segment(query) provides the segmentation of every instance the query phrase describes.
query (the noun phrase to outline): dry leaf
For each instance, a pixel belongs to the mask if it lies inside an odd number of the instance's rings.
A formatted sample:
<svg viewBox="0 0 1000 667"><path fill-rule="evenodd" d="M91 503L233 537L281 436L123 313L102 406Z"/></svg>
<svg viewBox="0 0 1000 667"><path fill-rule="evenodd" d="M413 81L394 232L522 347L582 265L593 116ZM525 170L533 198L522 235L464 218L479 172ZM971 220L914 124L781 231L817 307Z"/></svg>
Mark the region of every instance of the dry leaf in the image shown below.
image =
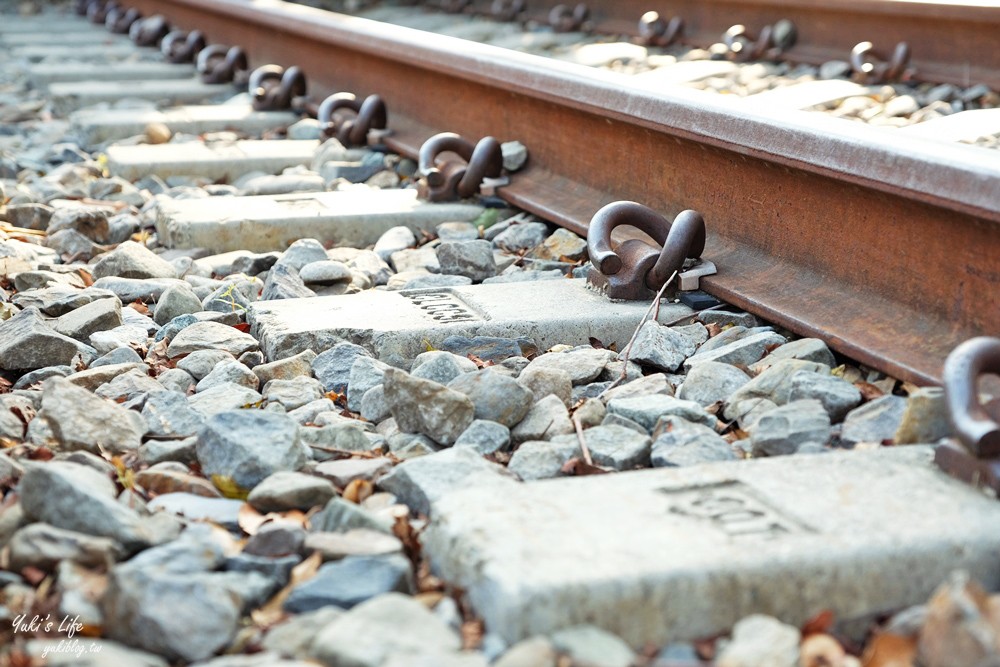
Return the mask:
<svg viewBox="0 0 1000 667"><path fill-rule="evenodd" d="M884 395L884 392L878 387L870 383L862 381L854 382L854 385L860 392L864 401L871 401Z"/></svg>
<svg viewBox="0 0 1000 667"><path fill-rule="evenodd" d="M371 481L359 478L355 478L348 484L343 493L343 499L359 504L369 497L374 493L374 486Z"/></svg>
<svg viewBox="0 0 1000 667"><path fill-rule="evenodd" d="M704 325L710 338L717 336L722 330L717 322L710 322L708 325Z"/></svg>
<svg viewBox="0 0 1000 667"><path fill-rule="evenodd" d="M83 282L85 287L89 287L93 285L94 281L91 273L86 270L81 268L76 272Z"/></svg>
<svg viewBox="0 0 1000 667"><path fill-rule="evenodd" d="M875 635L869 643L862 657L862 667L913 667L916 654L916 643L914 639L902 636L882 633Z"/></svg>
<svg viewBox="0 0 1000 667"><path fill-rule="evenodd" d="M460 628L460 632L462 640L462 650L476 650L481 646L484 633L484 625L482 620L478 619L465 621Z"/></svg>
<svg viewBox="0 0 1000 667"><path fill-rule="evenodd" d="M250 491L238 485L232 477L214 474L209 478L213 484L225 498L240 500L246 500Z"/></svg>
<svg viewBox="0 0 1000 667"><path fill-rule="evenodd" d="M267 517L261 514L248 503L244 503L239 509L237 522L239 526L247 535L251 536L255 535L259 528L267 521Z"/></svg>
<svg viewBox="0 0 1000 667"><path fill-rule="evenodd" d="M835 614L830 610L822 610L804 623L801 629L801 635L806 636L813 634L828 633L831 629L835 620Z"/></svg>
<svg viewBox="0 0 1000 667"><path fill-rule="evenodd" d="M314 577L323 561L320 552L315 552L293 568L288 584L260 608L251 612L251 618L256 625L261 628L269 628L284 618L286 614L283 608L284 601L295 587Z"/></svg>
<svg viewBox="0 0 1000 667"><path fill-rule="evenodd" d="M401 516L396 516L392 531L395 536L402 542L405 554L413 562L419 562L421 553L421 547L417 533L410 524L408 516L403 515Z"/></svg>
<svg viewBox="0 0 1000 667"><path fill-rule="evenodd" d="M591 475L604 474L610 471L595 465L589 464L581 459L574 457L567 461L561 468L561 472L566 475L582 476Z"/></svg>
<svg viewBox="0 0 1000 667"><path fill-rule="evenodd" d="M145 315L149 315L149 309L142 301L138 299L128 304L128 306L140 314Z"/></svg>

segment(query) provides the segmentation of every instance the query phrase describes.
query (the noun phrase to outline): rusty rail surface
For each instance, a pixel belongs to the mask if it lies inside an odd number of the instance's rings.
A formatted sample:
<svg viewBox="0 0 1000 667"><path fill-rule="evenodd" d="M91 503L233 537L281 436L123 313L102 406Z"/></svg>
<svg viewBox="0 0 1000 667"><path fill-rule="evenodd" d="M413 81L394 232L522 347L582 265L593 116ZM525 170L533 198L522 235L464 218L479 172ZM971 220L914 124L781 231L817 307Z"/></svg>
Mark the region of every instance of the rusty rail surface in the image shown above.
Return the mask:
<svg viewBox="0 0 1000 667"><path fill-rule="evenodd" d="M888 132L814 114L750 112L727 100L710 100L689 92L665 94L631 88L623 76L272 0L129 0L146 13L162 12L178 27L203 30L213 41L243 45L255 66L268 62L300 66L307 74L313 99L334 91L381 95L389 109L390 148L415 158L424 139L447 130L475 139L487 135L523 141L530 149L529 165L497 192L512 203L582 234L598 208L617 199L632 199L670 216L690 207L703 215L709 232L704 256L717 264L720 273L702 281L706 291L798 333L822 338L836 349L865 364L918 384L939 383L943 361L954 345L972 336L1000 332L1000 162L993 151L921 140L904 141Z"/></svg>

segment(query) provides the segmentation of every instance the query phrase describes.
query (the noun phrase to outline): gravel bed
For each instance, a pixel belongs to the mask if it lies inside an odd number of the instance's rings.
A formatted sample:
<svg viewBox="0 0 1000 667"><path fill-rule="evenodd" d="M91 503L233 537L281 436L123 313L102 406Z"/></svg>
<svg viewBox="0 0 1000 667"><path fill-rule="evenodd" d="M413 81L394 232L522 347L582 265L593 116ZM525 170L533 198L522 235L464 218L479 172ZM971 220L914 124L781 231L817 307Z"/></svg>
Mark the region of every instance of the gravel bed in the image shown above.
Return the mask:
<svg viewBox="0 0 1000 667"><path fill-rule="evenodd" d="M776 456L845 456L842 451L938 441L949 434L940 391L912 386L834 355L820 339L801 339L735 309L706 310L670 326L647 322L627 347L557 345L543 350L525 338L459 339L390 367L359 345L343 342L280 359L266 359L245 321L255 301L419 287L566 279L586 272L586 241L515 209L489 208L472 222L447 222L416 234L406 226L390 229L370 248L336 248L308 238L269 252L214 253L206 248L165 249L156 235L156 213L167 201L218 197L320 178L326 191L366 187L369 192L414 188L412 161L376 152L375 172L322 178L324 163L222 183L203 176L145 177L133 182L106 175L105 146L85 146L11 67L3 66L0 95L0 664L281 666L310 665L475 667L679 665L714 658L718 665L860 666L863 646L843 638L825 615L801 629L767 616L748 616L725 638L637 648L594 626L581 625L509 645L475 616L460 592L434 576L421 554L420 537L436 498L471 478L533 480ZM966 639L997 602L961 577L944 582L928 605L898 611L868 643L867 650L917 651L927 667L965 665ZM198 141L152 126L123 144ZM266 137L316 138L316 123L303 121ZM342 155L333 139L317 150L317 158Z"/></svg>

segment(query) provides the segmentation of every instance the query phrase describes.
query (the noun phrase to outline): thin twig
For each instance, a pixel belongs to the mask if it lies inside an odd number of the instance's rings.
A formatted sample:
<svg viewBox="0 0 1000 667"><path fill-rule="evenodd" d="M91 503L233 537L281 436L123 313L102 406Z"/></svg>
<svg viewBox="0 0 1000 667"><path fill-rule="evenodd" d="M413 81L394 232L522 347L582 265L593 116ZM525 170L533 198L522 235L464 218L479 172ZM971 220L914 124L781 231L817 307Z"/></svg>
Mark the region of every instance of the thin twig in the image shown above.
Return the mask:
<svg viewBox="0 0 1000 667"><path fill-rule="evenodd" d="M593 464L591 454L586 443L581 422L578 416L574 414L572 420L580 446L585 463L591 467Z"/></svg>
<svg viewBox="0 0 1000 667"><path fill-rule="evenodd" d="M602 398L607 392L620 384L627 376L628 363L630 352L639 332L655 308L658 317L658 309L661 297L665 290L676 277L678 272L674 271L669 278L660 288L646 312L639 322L623 352L623 367L620 376L599 394L597 398Z"/></svg>
<svg viewBox="0 0 1000 667"><path fill-rule="evenodd" d="M663 324L665 326L673 326L691 318L696 317L701 314L708 311L718 310L726 306L727 304L722 303L690 313Z"/></svg>

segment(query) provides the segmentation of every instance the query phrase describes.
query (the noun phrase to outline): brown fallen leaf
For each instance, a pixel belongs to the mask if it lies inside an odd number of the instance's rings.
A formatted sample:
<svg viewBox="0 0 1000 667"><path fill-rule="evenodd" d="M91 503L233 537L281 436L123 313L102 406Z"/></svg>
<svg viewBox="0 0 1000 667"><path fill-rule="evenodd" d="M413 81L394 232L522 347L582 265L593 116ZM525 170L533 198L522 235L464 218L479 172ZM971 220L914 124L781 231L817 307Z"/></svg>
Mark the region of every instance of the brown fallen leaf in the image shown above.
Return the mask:
<svg viewBox="0 0 1000 667"><path fill-rule="evenodd" d="M916 654L916 642L913 638L884 633L880 633L873 636L865 650L862 659L862 667L913 667Z"/></svg>
<svg viewBox="0 0 1000 667"><path fill-rule="evenodd" d="M876 386L870 383L862 381L854 382L854 385L860 392L864 401L871 401L884 395L884 392Z"/></svg>
<svg viewBox="0 0 1000 667"><path fill-rule="evenodd" d="M829 609L821 611L804 623L801 629L801 633L803 637L813 634L828 633L831 629L835 620L835 614Z"/></svg>
<svg viewBox="0 0 1000 667"><path fill-rule="evenodd" d="M359 504L369 497L374 493L374 485L371 481L359 478L354 478L347 486L344 490L343 495L343 499Z"/></svg>
<svg viewBox="0 0 1000 667"><path fill-rule="evenodd" d="M271 627L283 619L286 615L282 605L292 590L297 586L313 578L316 574L322 562L322 556L320 552L314 552L293 568L288 584L271 598L265 605L251 612L251 618L258 627L264 629Z"/></svg>
<svg viewBox="0 0 1000 667"><path fill-rule="evenodd" d="M718 323L711 322L705 326L710 339L718 335L722 330Z"/></svg>
<svg viewBox="0 0 1000 667"><path fill-rule="evenodd" d="M484 622L480 619L473 619L462 623L460 630L460 634L462 639L462 650L476 650L481 646L484 634Z"/></svg>
<svg viewBox="0 0 1000 667"><path fill-rule="evenodd" d="M267 517L259 512L248 503L244 503L238 511L237 522L242 531L249 536L253 536L259 530L260 526L267 522Z"/></svg>
<svg viewBox="0 0 1000 667"><path fill-rule="evenodd" d="M581 476L603 474L610 472L602 467L587 463L581 459L574 457L567 461L561 468L561 472L566 475Z"/></svg>
<svg viewBox="0 0 1000 667"><path fill-rule="evenodd" d="M77 273L83 282L86 287L90 287L94 284L94 280L91 273L83 268L77 270Z"/></svg>
<svg viewBox="0 0 1000 667"><path fill-rule="evenodd" d="M145 315L149 315L149 309L142 301L138 299L130 303L126 306L131 308L140 314Z"/></svg>

